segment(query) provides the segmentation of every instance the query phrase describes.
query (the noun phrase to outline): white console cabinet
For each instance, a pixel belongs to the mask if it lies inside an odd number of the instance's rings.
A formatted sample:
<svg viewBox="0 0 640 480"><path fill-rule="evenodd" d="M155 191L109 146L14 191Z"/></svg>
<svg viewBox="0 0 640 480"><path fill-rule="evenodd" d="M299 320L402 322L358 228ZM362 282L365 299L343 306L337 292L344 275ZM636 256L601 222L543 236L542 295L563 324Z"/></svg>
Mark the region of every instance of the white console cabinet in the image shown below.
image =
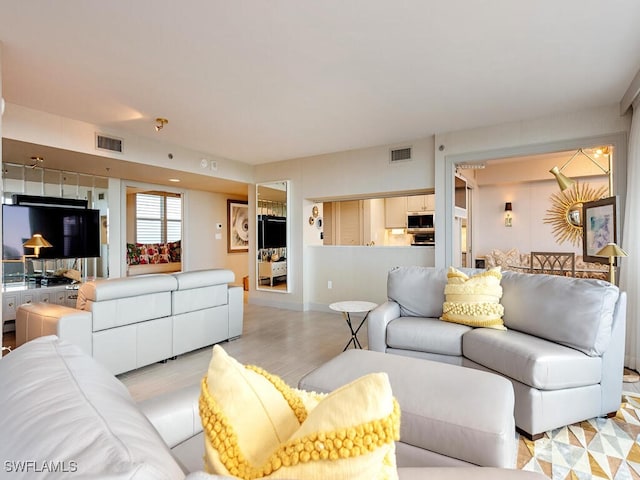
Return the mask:
<svg viewBox="0 0 640 480"><path fill-rule="evenodd" d="M287 276L287 262L283 261L277 262L272 262L262 261L258 263L258 275L260 280L266 278L270 278L270 286L274 287L273 286L273 278L278 277Z"/></svg>
<svg viewBox="0 0 640 480"><path fill-rule="evenodd" d="M42 287L33 285L21 284L12 285L10 284L4 284L2 291L2 312L3 330L5 322L15 320L17 307L22 304L36 303L40 302L57 304L71 307L75 307L77 298L77 289L67 285L60 285L48 287Z"/></svg>

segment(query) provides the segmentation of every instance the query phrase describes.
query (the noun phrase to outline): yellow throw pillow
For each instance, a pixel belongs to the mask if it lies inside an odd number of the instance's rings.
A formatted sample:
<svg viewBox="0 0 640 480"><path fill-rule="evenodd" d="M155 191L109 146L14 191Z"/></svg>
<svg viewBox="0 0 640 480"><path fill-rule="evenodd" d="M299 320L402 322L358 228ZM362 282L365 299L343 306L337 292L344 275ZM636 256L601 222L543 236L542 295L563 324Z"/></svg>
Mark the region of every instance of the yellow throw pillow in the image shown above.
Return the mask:
<svg viewBox="0 0 640 480"><path fill-rule="evenodd" d="M502 330L506 330L502 320L504 309L499 302L502 296L501 277L501 267L495 267L470 277L451 266L448 273L448 281L445 287L445 301L443 305L443 314L441 319L449 322L462 324L474 327L484 327Z"/></svg>
<svg viewBox="0 0 640 480"><path fill-rule="evenodd" d="M220 346L215 345L207 375L203 378L200 400L200 414L205 436L205 470L209 473L229 475L244 479L270 478L323 479L397 479L394 441L399 439L400 408L392 395L388 377L383 372L367 375L327 395L301 391L290 387L278 377L252 366L244 366L229 356Z"/></svg>

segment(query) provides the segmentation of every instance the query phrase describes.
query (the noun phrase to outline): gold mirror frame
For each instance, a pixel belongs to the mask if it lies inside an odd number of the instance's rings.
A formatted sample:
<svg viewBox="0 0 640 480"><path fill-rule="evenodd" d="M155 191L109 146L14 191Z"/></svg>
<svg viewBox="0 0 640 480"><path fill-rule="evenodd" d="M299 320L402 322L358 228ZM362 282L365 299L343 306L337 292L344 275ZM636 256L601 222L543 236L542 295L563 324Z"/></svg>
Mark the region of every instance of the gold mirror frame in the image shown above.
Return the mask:
<svg viewBox="0 0 640 480"><path fill-rule="evenodd" d="M552 194L551 199L552 205L544 218L543 223L552 225L552 232L558 245L568 241L576 246L580 246L582 241L582 223L581 212L583 203L593 201L605 197L608 191L608 186L593 187L588 184L582 184L577 182L571 187L561 192Z"/></svg>

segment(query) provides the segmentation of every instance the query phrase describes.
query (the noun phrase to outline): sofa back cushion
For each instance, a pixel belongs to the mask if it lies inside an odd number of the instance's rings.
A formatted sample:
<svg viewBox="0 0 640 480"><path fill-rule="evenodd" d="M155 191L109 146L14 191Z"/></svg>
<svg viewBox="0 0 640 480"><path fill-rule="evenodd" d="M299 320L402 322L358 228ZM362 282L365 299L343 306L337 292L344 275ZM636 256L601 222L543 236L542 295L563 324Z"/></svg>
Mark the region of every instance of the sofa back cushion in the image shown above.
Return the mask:
<svg viewBox="0 0 640 480"><path fill-rule="evenodd" d="M606 281L537 274L528 274L513 272L503 272L502 285L503 289L504 323L507 328L527 333L577 349L590 356L600 356L606 349L610 340L614 310L619 296L619 289Z"/></svg>
<svg viewBox="0 0 640 480"><path fill-rule="evenodd" d="M444 292L447 281L447 269L440 269L417 266L408 266L404 267L396 267L389 271L387 282L387 295L389 300L398 303L400 307L400 316L404 317L409 316L439 318L442 314L442 307L445 300Z"/></svg>
<svg viewBox="0 0 640 480"><path fill-rule="evenodd" d="M442 308L445 300L445 287L447 283L447 277L448 269L418 266L403 266L394 268L388 272L387 287L387 293L388 299L399 304L400 308L400 316L410 316L434 318L439 318L443 312ZM461 272L470 275L483 271L479 269L459 268Z"/></svg>
<svg viewBox="0 0 640 480"><path fill-rule="evenodd" d="M82 352L79 347L60 340L53 335L32 340L0 360L0 433L0 454L5 472L10 467L17 478L28 478L36 469L55 468L73 478L76 473L80 478L183 479L184 474L166 445L130 396L125 386L93 359Z"/></svg>

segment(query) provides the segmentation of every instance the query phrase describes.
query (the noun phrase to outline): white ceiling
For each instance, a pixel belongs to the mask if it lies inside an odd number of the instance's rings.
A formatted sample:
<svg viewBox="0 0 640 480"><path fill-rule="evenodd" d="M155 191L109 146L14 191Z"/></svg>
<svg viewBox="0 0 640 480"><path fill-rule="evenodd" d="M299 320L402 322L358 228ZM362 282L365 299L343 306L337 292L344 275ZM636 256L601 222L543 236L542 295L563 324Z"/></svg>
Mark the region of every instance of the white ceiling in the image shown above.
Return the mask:
<svg viewBox="0 0 640 480"><path fill-rule="evenodd" d="M640 2L636 0L540 0L536 1L490 0L197 0L112 1L96 0L32 1L2 0L0 7L3 95L7 102L153 138L220 156L253 164L411 140L438 133L618 103L640 66ZM159 134L152 128L155 117L168 117L169 123Z"/></svg>

